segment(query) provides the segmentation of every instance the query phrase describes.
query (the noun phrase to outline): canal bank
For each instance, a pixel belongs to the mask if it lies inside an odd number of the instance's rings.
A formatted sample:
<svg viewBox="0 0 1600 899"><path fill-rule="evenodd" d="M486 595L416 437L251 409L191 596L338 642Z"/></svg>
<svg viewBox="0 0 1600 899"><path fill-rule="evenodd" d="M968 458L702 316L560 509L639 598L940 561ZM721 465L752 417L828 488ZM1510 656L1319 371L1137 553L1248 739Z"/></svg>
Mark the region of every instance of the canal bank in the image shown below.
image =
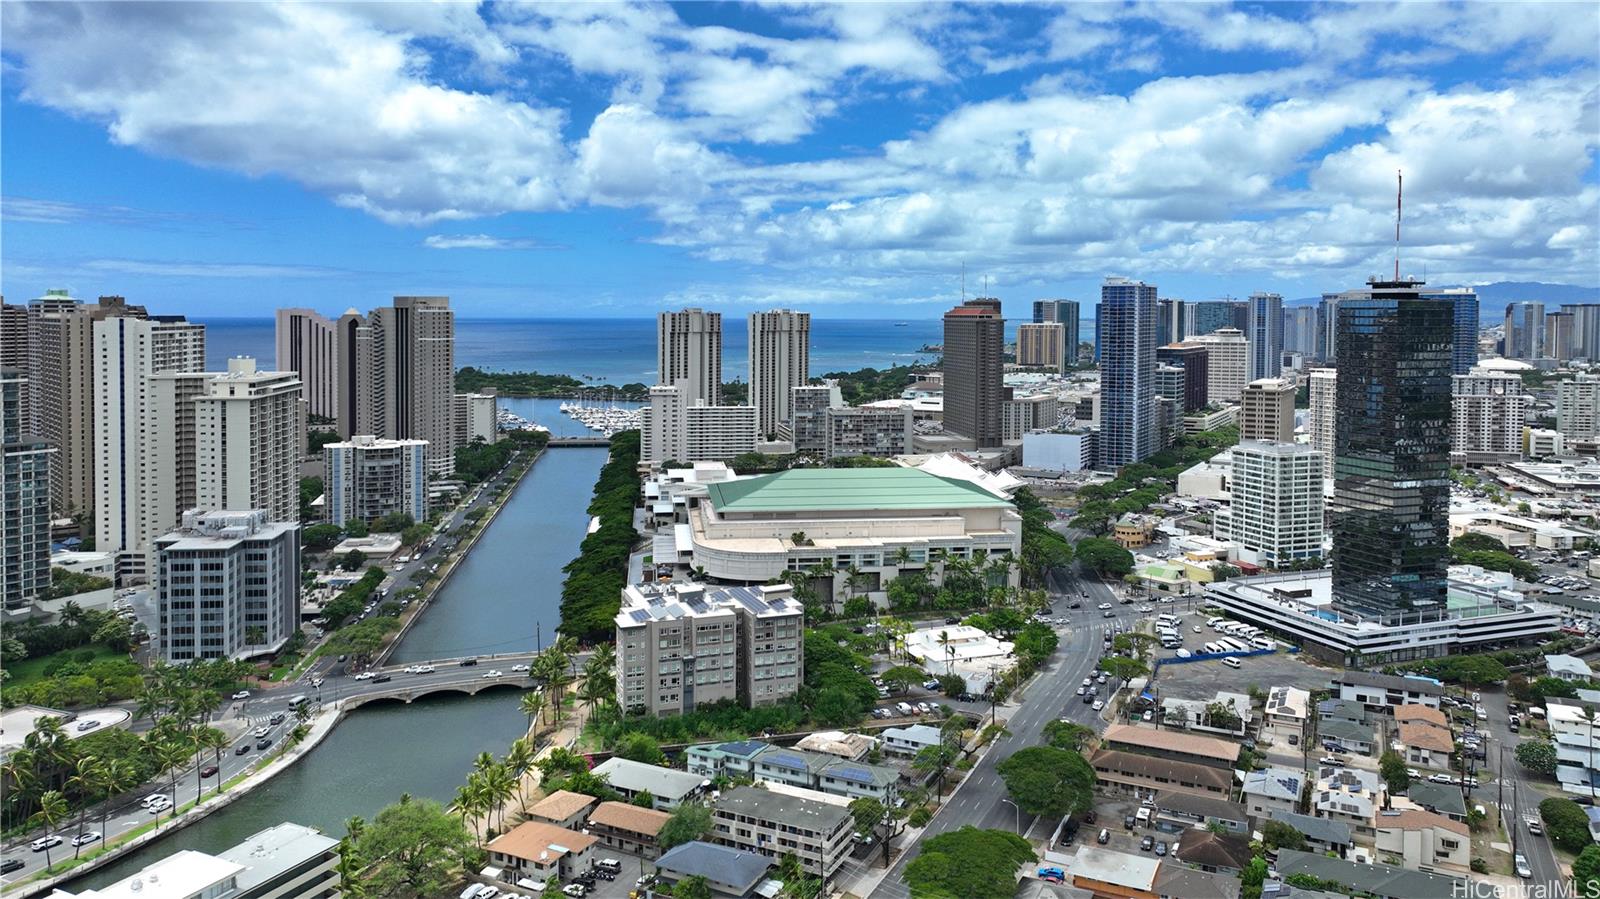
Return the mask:
<svg viewBox="0 0 1600 899"><path fill-rule="evenodd" d="M369 817L404 793L448 803L480 752L504 753L510 742L525 733L528 721L517 709L518 692L492 691L476 697L438 696L412 702L371 702L353 711L324 740L291 767L202 820L74 880L67 886L74 889L99 887L122 878L181 848L216 853L259 830L285 820L316 826L335 837L343 835L343 822L353 815ZM533 647L537 633L549 640L559 621L561 569L577 552L588 523L587 504L607 451L602 448L573 448L547 452L522 480L454 577L441 588L430 611L408 632L392 662ZM505 404L518 414L551 428L559 436L581 436L591 433L558 412L558 401L521 400Z"/></svg>

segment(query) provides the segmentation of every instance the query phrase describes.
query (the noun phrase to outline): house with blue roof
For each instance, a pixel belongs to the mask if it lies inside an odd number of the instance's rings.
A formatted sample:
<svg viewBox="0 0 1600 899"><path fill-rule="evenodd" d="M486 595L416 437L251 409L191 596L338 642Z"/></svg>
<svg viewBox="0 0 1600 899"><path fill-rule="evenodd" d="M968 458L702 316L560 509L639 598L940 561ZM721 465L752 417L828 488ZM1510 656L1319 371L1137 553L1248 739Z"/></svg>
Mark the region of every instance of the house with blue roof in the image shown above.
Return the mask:
<svg viewBox="0 0 1600 899"><path fill-rule="evenodd" d="M756 756L770 745L758 740L740 740L719 743L703 744L689 747L685 752L686 767L689 772L708 779L724 776L730 778L751 778L755 776L754 761Z"/></svg>
<svg viewBox="0 0 1600 899"><path fill-rule="evenodd" d="M895 806L898 801L899 772L893 768L856 761L840 760L827 764L819 774L817 788L825 792L854 798L873 798L888 806Z"/></svg>

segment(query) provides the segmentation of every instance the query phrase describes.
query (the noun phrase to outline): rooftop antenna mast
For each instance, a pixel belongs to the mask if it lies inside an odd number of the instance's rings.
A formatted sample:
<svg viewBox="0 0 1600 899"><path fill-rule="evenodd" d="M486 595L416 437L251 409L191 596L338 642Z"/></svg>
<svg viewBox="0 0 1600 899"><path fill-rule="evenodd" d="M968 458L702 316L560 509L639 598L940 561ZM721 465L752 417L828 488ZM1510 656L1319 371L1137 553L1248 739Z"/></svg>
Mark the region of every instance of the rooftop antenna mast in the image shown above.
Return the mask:
<svg viewBox="0 0 1600 899"><path fill-rule="evenodd" d="M1397 170L1397 195L1395 241L1395 254L1394 279L1397 283L1400 279L1399 264L1401 232L1403 185L1403 170Z"/></svg>
<svg viewBox="0 0 1600 899"><path fill-rule="evenodd" d="M963 260L961 264L960 284L961 282L961 298L964 303L966 299L965 290L965 264Z"/></svg>

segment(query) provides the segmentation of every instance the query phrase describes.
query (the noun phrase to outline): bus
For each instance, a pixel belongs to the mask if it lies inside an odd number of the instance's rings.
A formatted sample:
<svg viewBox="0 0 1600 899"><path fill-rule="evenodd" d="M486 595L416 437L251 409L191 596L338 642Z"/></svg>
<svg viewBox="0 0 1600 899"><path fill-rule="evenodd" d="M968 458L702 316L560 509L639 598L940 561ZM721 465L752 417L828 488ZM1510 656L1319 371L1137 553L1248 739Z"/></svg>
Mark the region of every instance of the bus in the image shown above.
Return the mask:
<svg viewBox="0 0 1600 899"><path fill-rule="evenodd" d="M1255 636L1250 639L1250 642L1253 647L1266 650L1271 650L1276 648L1276 642L1269 638L1262 636Z"/></svg>
<svg viewBox="0 0 1600 899"><path fill-rule="evenodd" d="M1156 619L1158 626L1164 626L1177 627L1181 622L1178 616L1170 614L1161 614Z"/></svg>
<svg viewBox="0 0 1600 899"><path fill-rule="evenodd" d="M293 697L289 700L288 707L292 710L296 709L305 704L308 700L307 696L301 694Z"/></svg>
<svg viewBox="0 0 1600 899"><path fill-rule="evenodd" d="M1230 650L1243 652L1251 649L1250 645L1244 642L1243 640L1236 637L1227 637L1219 642L1225 647Z"/></svg>
<svg viewBox="0 0 1600 899"><path fill-rule="evenodd" d="M1212 654L1219 653L1224 651L1224 649L1218 642L1208 642L1203 645L1204 652Z"/></svg>

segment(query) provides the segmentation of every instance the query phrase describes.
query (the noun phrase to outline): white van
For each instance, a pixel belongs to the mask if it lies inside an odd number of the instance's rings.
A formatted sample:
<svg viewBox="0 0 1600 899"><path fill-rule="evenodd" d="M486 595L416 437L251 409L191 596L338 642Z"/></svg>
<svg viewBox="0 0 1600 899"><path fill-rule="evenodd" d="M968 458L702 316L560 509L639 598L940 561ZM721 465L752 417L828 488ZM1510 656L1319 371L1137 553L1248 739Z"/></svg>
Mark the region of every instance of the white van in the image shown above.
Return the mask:
<svg viewBox="0 0 1600 899"><path fill-rule="evenodd" d="M1251 645L1260 649L1271 650L1276 648L1276 642L1272 639L1260 636L1257 636L1250 639Z"/></svg>
<svg viewBox="0 0 1600 899"><path fill-rule="evenodd" d="M1177 616L1169 614L1161 614L1156 618L1158 626L1168 626L1175 627L1181 622Z"/></svg>
<svg viewBox="0 0 1600 899"><path fill-rule="evenodd" d="M1237 657L1229 656L1222 659L1222 662L1229 667L1235 669L1240 669L1243 665Z"/></svg>
<svg viewBox="0 0 1600 899"><path fill-rule="evenodd" d="M1214 654L1223 651L1223 648L1217 642L1208 642L1204 644L1203 648L1205 652Z"/></svg>

